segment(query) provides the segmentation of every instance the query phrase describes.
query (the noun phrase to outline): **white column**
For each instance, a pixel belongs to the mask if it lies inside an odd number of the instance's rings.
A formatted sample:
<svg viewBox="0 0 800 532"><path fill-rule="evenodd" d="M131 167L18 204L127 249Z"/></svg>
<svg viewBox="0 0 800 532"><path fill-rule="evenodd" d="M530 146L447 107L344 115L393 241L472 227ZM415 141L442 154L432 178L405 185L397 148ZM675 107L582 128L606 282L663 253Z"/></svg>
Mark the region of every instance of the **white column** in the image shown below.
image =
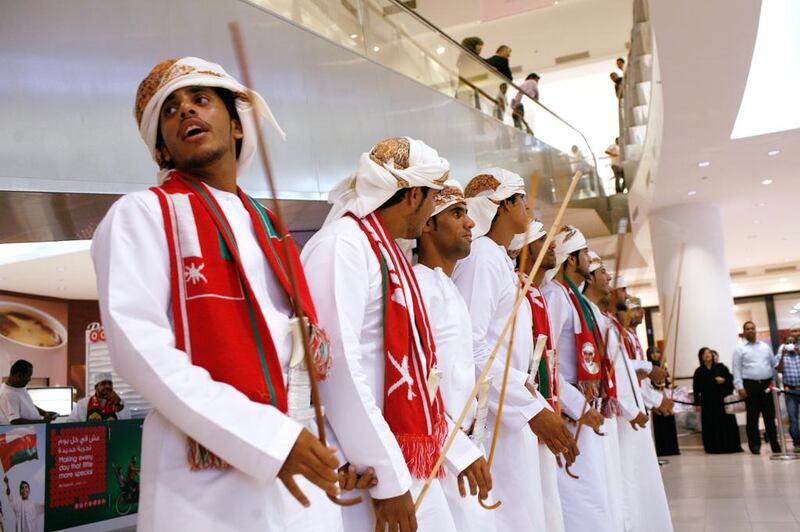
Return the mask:
<svg viewBox="0 0 800 532"><path fill-rule="evenodd" d="M676 309L670 330L665 332L667 348L666 359L672 365L673 351L677 346L677 368L671 368L671 373L680 377L691 376L698 365L697 353L700 347L706 346L719 351L721 361L731 369L732 352L736 344L737 332L721 216L715 204L693 204L669 206L652 212L649 219L660 305L665 327L677 295L675 288L679 267L681 271L676 284L681 287L679 322ZM683 246L682 269L679 264ZM678 329L677 344L675 340L676 324Z"/></svg>

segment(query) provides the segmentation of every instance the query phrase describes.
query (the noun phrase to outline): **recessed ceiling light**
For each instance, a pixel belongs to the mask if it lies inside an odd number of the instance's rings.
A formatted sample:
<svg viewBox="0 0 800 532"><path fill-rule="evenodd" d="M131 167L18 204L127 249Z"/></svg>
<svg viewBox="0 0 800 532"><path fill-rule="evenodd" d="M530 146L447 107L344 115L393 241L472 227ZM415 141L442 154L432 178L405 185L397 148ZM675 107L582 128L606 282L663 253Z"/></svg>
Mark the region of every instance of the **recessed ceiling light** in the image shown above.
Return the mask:
<svg viewBox="0 0 800 532"><path fill-rule="evenodd" d="M350 38L353 39L357 39L358 37L358 35L354 33L350 35Z"/></svg>
<svg viewBox="0 0 800 532"><path fill-rule="evenodd" d="M756 220L753 220L753 224L757 225L761 223L760 222L758 219L754 219Z"/></svg>
<svg viewBox="0 0 800 532"><path fill-rule="evenodd" d="M445 47L443 46L439 46L438 48L437 46L436 53L439 55L441 55L445 53Z"/></svg>
<svg viewBox="0 0 800 532"><path fill-rule="evenodd" d="M66 269L62 266L60 266L56 268L58 272L64 272L65 270Z"/></svg>
<svg viewBox="0 0 800 532"><path fill-rule="evenodd" d="M708 161L701 161L697 163L697 165L698 167L703 168L710 166L711 163Z"/></svg>
<svg viewBox="0 0 800 532"><path fill-rule="evenodd" d="M778 149L772 149L774 150L770 150L767 152L768 156L775 156L780 154L782 150Z"/></svg>
<svg viewBox="0 0 800 532"><path fill-rule="evenodd" d="M764 202L760 202L755 205L758 207L765 207L766 205L766 203Z"/></svg>
<svg viewBox="0 0 800 532"><path fill-rule="evenodd" d="M783 283L787 283L788 282L788 278L784 277L780 277L782 278L779 278L779 282Z"/></svg>
<svg viewBox="0 0 800 532"><path fill-rule="evenodd" d="M687 194L689 196L694 196L698 193L696 191L692 190L693 191L688 191Z"/></svg>
<svg viewBox="0 0 800 532"><path fill-rule="evenodd" d="M763 185L769 185L773 183L773 180L771 179L765 179L761 181L762 186Z"/></svg>
<svg viewBox="0 0 800 532"><path fill-rule="evenodd" d="M373 47L373 51L375 52L379 52L380 51L380 47L376 45L376 46Z"/></svg>
<svg viewBox="0 0 800 532"><path fill-rule="evenodd" d="M62 285L57 287L58 291L65 291L66 289L66 287Z"/></svg>

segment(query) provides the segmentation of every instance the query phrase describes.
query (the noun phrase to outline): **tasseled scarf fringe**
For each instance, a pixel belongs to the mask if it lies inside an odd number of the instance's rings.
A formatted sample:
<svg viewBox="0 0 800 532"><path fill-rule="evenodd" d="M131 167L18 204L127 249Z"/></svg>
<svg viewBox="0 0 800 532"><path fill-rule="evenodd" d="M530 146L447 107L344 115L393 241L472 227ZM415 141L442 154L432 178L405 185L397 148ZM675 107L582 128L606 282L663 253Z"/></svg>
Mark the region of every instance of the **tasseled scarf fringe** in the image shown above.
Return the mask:
<svg viewBox="0 0 800 532"><path fill-rule="evenodd" d="M427 479L439 457L448 435L448 428L445 420L442 416L439 422L434 425L432 435L422 437L414 435L395 435L412 477L416 479ZM435 478L445 478L445 468L441 466Z"/></svg>
<svg viewBox="0 0 800 532"><path fill-rule="evenodd" d="M601 414L606 418L611 418L621 415L621 410L618 401L616 397L611 397L604 399L601 408Z"/></svg>
<svg viewBox="0 0 800 532"><path fill-rule="evenodd" d="M230 464L225 461L200 444L192 438L188 438L188 444L187 457L191 471L196 471L212 469L222 470L231 468Z"/></svg>

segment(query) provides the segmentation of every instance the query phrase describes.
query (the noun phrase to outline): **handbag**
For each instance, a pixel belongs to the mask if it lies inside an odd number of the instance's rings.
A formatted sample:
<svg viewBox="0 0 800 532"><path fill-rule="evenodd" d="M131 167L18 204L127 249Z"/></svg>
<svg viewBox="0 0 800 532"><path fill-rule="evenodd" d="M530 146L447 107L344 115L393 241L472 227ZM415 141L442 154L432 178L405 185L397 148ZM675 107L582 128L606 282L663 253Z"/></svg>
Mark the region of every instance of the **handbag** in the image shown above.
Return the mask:
<svg viewBox="0 0 800 532"><path fill-rule="evenodd" d="M733 393L726 396L723 399L725 413L732 415L737 413L741 413L746 412L746 405L744 400L740 398L737 393Z"/></svg>

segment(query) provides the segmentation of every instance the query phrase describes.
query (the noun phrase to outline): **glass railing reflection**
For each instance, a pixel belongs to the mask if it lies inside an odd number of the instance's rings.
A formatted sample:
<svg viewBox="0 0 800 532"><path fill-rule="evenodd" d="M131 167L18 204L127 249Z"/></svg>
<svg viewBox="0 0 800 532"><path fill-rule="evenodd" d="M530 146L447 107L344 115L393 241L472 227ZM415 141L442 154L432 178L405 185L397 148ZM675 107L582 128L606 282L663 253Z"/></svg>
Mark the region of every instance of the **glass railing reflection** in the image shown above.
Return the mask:
<svg viewBox="0 0 800 532"><path fill-rule="evenodd" d="M574 172L580 170L584 175L575 195L575 200L605 197L606 191L598 177L596 161L586 140L578 130L523 92L519 98L524 114L515 121L511 103L520 91L519 87L430 23L395 0L343 0L332 2L321 0L251 0L256 4L290 20L332 41L352 49L372 60L453 98L527 134L512 137L523 141L521 156L533 161L540 170L540 179L550 180L551 201L557 201L562 197ZM497 139L501 144L506 139Z"/></svg>

